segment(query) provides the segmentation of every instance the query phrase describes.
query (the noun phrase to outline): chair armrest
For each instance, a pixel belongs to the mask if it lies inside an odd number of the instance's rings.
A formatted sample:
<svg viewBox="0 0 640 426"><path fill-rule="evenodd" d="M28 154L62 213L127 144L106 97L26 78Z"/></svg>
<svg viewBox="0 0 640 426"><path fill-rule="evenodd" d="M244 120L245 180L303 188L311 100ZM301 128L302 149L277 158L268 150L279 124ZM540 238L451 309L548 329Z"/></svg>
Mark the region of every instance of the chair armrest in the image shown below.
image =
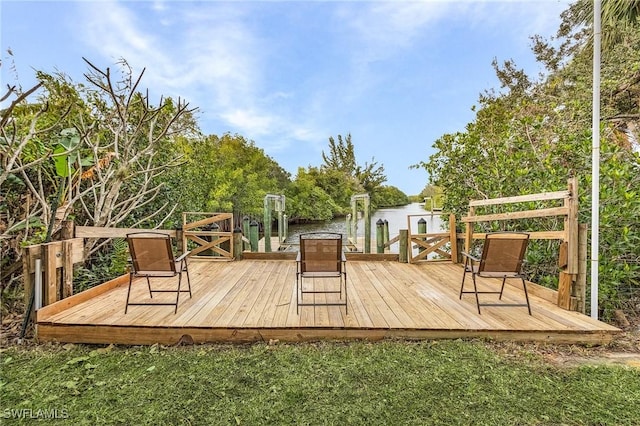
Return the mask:
<svg viewBox="0 0 640 426"><path fill-rule="evenodd" d="M464 251L461 251L461 254L466 257L467 257L472 260L476 262L480 262L480 260L479 258L468 253Z"/></svg>
<svg viewBox="0 0 640 426"><path fill-rule="evenodd" d="M176 262L179 262L185 259L190 255L190 251L188 251L184 253L183 254L176 258L175 259Z"/></svg>

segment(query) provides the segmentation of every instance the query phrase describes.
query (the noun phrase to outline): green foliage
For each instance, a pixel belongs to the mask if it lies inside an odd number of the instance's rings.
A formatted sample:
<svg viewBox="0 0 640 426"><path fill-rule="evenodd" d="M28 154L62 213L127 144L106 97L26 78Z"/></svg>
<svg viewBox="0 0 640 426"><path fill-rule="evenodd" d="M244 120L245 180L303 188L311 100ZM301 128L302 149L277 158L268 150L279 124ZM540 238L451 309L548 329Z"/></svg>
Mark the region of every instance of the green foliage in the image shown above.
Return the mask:
<svg viewBox="0 0 640 426"><path fill-rule="evenodd" d="M375 425L406 424L479 425L604 424L631 425L640 423L640 382L637 370L618 366L593 366L560 368L547 364L533 354L500 354L480 342L443 341L439 342L386 342L374 343L331 343L269 346L261 344L245 346L196 346L189 348L137 347L69 347L57 349L9 350L3 352L0 384L4 413L24 409L57 409L68 417L64 422L82 425L107 424L370 424ZM566 402L558 404L559 395ZM21 423L34 422L28 418Z"/></svg>
<svg viewBox="0 0 640 426"><path fill-rule="evenodd" d="M383 166L372 160L372 164L365 161L364 165L359 165L356 160L354 144L349 133L344 139L339 134L336 141L333 137L329 137L329 154L321 153L324 163L319 169L310 167L308 172L313 175L316 182L334 201L339 208L334 215L343 215L349 212L351 196L362 193L367 193L371 196L373 210L379 206L378 201L386 205L392 205L397 201L392 199L386 201L383 194L391 194L386 192L376 195L376 192L381 191L382 185L386 180Z"/></svg>
<svg viewBox="0 0 640 426"><path fill-rule="evenodd" d="M299 168L295 179L289 187L285 194L287 198L287 213L289 220L298 222L311 220L316 221L329 220L333 218L335 213L340 211L340 207L335 203L332 197L328 194L318 185L314 175L310 174L303 167Z"/></svg>
<svg viewBox="0 0 640 426"><path fill-rule="evenodd" d="M343 139L339 134L337 143L333 137L329 137L329 154L322 153L322 158L324 162L323 168L340 171L347 175L352 175L355 171L357 167L354 145L351 140L351 135L349 134Z"/></svg>
<svg viewBox="0 0 640 426"><path fill-rule="evenodd" d="M125 239L118 238L112 239L105 249L97 252L92 258L74 270L74 291L79 292L103 283L124 274L127 271L129 255L127 243Z"/></svg>
<svg viewBox="0 0 640 426"><path fill-rule="evenodd" d="M432 184L442 187L445 195L444 209L456 214L458 218L466 214L469 200L501 197L560 190L566 187L567 177L577 176L579 180L580 218L581 223L590 223L591 189L591 53L586 47L586 35L567 14L559 34L567 38L557 43L547 43L537 36L533 49L539 61L546 66L548 74L536 83L510 61L493 64L502 87L500 91L489 90L480 96L475 120L467 125L465 131L444 135L434 142L436 153L420 165L429 172ZM606 318L616 309L634 310L634 304L640 297L640 231L637 220L640 215L640 198L636 189L640 186L639 136L640 120L640 23L634 21L631 29L621 25L617 34L623 39L620 43L605 46L603 52L602 117L600 187L601 208L600 221L600 303ZM534 243L528 252L528 267L532 279L552 287L556 285L557 265L557 247ZM485 230L512 229L545 231L562 229L562 224L554 219L486 224ZM548 202L520 208L552 207ZM497 212L491 207L486 207L477 214Z"/></svg>
<svg viewBox="0 0 640 426"><path fill-rule="evenodd" d="M398 188L394 186L386 186L382 185L373 195L372 198L371 203L379 207L390 207L401 206L405 205L409 203L409 199L407 195Z"/></svg>
<svg viewBox="0 0 640 426"><path fill-rule="evenodd" d="M178 211L233 212L239 215L249 214L258 215L262 213L264 196L269 193L282 193L290 183L289 174L252 142L239 135L225 134L221 137L214 135L182 141L178 147L184 154L185 164L170 177L170 197L174 199L179 206Z"/></svg>

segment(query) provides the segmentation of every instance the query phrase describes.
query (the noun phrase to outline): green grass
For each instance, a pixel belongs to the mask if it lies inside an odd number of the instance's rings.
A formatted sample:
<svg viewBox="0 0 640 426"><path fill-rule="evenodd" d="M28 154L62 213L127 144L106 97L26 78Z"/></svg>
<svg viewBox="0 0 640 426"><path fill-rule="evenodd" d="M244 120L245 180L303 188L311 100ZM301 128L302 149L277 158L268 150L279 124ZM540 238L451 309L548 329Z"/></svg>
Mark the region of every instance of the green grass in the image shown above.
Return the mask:
<svg viewBox="0 0 640 426"><path fill-rule="evenodd" d="M176 348L75 346L68 348L47 346L30 349L9 349L2 352L0 384L1 400L0 415L3 424L32 423L34 418L20 419L15 417L43 417L57 409L57 424L91 425L112 424L134 425L191 424L358 424L391 425L405 424L482 425L626 425L640 424L640 370L631 368L611 366L560 368L545 363L535 355L499 353L483 342L442 341L432 342L404 342L386 341L377 343L332 343L267 346L263 344L244 346L211 345Z"/></svg>

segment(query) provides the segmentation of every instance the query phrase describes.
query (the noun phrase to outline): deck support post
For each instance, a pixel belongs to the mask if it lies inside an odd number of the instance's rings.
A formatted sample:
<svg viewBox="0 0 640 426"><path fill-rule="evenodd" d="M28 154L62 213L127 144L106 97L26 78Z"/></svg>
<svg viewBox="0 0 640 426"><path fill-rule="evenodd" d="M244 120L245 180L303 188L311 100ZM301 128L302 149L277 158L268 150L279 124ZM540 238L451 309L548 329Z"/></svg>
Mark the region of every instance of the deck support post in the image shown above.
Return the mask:
<svg viewBox="0 0 640 426"><path fill-rule="evenodd" d="M456 222L454 214L449 214L449 223L450 237L449 235L451 249L450 250L452 263L458 263L458 252L457 241Z"/></svg>
<svg viewBox="0 0 640 426"><path fill-rule="evenodd" d="M427 232L427 224L425 219L421 217L418 221L418 234L426 234ZM425 248L421 246L417 249L419 253L424 252ZM421 240L426 240L426 238L421 238Z"/></svg>
<svg viewBox="0 0 640 426"><path fill-rule="evenodd" d="M265 240L264 248L267 253L271 252L271 245L272 223L272 219L271 215L270 202L268 197L265 197L264 204L264 221L263 225L264 227L264 242Z"/></svg>
<svg viewBox="0 0 640 426"><path fill-rule="evenodd" d="M384 253L384 223L382 219L378 219L376 223L376 245L377 253Z"/></svg>
<svg viewBox="0 0 640 426"><path fill-rule="evenodd" d="M259 238L258 231L258 222L254 220L255 221L251 221L250 226L250 231L249 235L251 250L253 252L257 252L258 250L258 242Z"/></svg>
<svg viewBox="0 0 640 426"><path fill-rule="evenodd" d="M243 219L242 223L243 235L248 239L250 236L250 219L248 216L244 216ZM246 248L248 247L244 247L242 248Z"/></svg>
<svg viewBox="0 0 640 426"><path fill-rule="evenodd" d="M243 251L242 230L239 226L233 229L233 257L237 260L241 260Z"/></svg>
<svg viewBox="0 0 640 426"><path fill-rule="evenodd" d="M409 240L408 233L408 229L400 229L399 232L399 259L398 259L400 263L407 263L408 261Z"/></svg>
<svg viewBox="0 0 640 426"><path fill-rule="evenodd" d="M558 306L567 309L577 309L577 306L572 306L571 296L576 294L574 283L579 272L578 257L578 188L577 177L573 177L568 179L567 185L569 194L564 200L564 206L567 211L564 221L564 241L566 244L566 263L560 273L558 284Z"/></svg>

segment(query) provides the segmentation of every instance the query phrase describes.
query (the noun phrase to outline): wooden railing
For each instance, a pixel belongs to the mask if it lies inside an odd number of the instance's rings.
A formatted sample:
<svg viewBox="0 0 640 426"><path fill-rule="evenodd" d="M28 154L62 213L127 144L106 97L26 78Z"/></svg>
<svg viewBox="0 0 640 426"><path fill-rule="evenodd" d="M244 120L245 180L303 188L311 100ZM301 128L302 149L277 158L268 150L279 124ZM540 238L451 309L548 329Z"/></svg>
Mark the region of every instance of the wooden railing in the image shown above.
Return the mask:
<svg viewBox="0 0 640 426"><path fill-rule="evenodd" d="M428 261L435 261L448 260L457 263L457 249L456 232L455 215L449 215L450 228L450 232L426 233L416 233L412 232L411 217L422 217L427 215L425 214L407 215L407 221L409 240L409 244L407 251L409 263L423 260ZM418 248L418 254L414 256L412 248L415 244ZM435 259L429 259L430 254L436 254L440 256ZM442 250L446 244L449 244L450 251Z"/></svg>
<svg viewBox="0 0 640 426"><path fill-rule="evenodd" d="M129 228L113 228L86 226L73 226L73 222L67 221L61 241L24 247L22 261L25 295L25 300L28 305L35 291L35 305L36 309L71 296L73 292L73 265L85 261L85 239L124 238L130 233L145 231L157 232L169 235L178 241L178 252L184 252L192 245L191 257L200 259L217 259L229 260L234 258L234 236L231 228L233 220L233 213L183 213L183 228L178 230ZM220 229L231 229L231 231L216 231L202 230L201 228L215 224ZM209 216L203 219L187 223L187 218L192 215ZM236 243L241 247L241 233ZM211 253L207 257L204 252Z"/></svg>
<svg viewBox="0 0 640 426"><path fill-rule="evenodd" d="M83 250L84 246L82 238L73 238L65 240L36 245L28 246L23 249L23 278L25 293L25 301L28 306L33 296L36 309L73 295L73 265L83 261Z"/></svg>
<svg viewBox="0 0 640 426"><path fill-rule="evenodd" d="M233 223L233 213L213 213L191 212L183 212L183 224L181 236L184 251L189 250L189 243L196 246L190 249L192 258L218 260L223 259L230 260L234 258ZM205 218L193 221L193 216L209 216ZM214 255L205 255L206 252Z"/></svg>
<svg viewBox="0 0 640 426"><path fill-rule="evenodd" d="M563 229L554 231L537 231L529 232L531 239L556 240L561 240L558 263L560 268L558 290L558 305L564 308L583 311L585 303L586 281L586 261L579 261L578 191L577 178L568 179L567 190L527 195L481 200L474 200L470 202L468 216L460 220L467 225L464 235L465 250L469 252L473 239L485 239L485 233L475 233L473 228L475 223L521 219L546 218L559 217L563 218ZM546 201L562 200L562 206L522 211L476 215L476 207Z"/></svg>

